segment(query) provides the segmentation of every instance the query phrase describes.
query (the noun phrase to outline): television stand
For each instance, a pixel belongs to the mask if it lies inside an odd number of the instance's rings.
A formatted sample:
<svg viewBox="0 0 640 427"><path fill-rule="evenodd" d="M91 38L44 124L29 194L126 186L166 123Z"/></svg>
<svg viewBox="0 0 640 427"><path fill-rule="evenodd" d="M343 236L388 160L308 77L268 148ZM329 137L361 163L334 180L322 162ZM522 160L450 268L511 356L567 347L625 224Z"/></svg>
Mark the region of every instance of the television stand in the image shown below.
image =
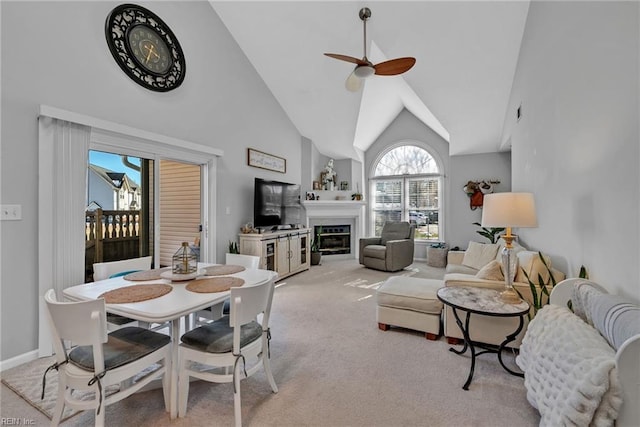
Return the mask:
<svg viewBox="0 0 640 427"><path fill-rule="evenodd" d="M257 233L243 234L239 234L239 250L241 254L260 256L260 268L276 271L278 274L278 281L288 276L310 268L310 229L306 228L301 229L292 229L277 231L270 231L258 234Z"/></svg>

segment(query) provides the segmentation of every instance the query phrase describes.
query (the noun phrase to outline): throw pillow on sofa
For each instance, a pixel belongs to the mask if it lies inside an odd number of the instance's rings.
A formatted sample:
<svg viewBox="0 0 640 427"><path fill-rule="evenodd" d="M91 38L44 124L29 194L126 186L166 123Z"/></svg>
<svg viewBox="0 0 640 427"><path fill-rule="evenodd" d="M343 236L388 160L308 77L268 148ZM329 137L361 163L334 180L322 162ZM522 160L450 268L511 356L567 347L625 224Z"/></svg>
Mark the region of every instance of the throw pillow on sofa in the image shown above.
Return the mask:
<svg viewBox="0 0 640 427"><path fill-rule="evenodd" d="M504 281L504 275L501 263L494 259L494 260L489 263L480 269L476 275L477 278L482 279L498 281Z"/></svg>
<svg viewBox="0 0 640 427"><path fill-rule="evenodd" d="M465 252L462 263L464 265L479 270L490 262L496 258L496 254L499 246L498 244L486 244L470 241L467 249Z"/></svg>
<svg viewBox="0 0 640 427"><path fill-rule="evenodd" d="M517 253L519 269L518 267L515 281L519 282L528 283L527 279L523 271L527 273L532 282L539 284L538 276L540 275L544 283L548 283L550 279L549 271L540 259L538 252L530 251L521 251ZM549 256L542 254L543 257L548 267L551 268L551 260Z"/></svg>

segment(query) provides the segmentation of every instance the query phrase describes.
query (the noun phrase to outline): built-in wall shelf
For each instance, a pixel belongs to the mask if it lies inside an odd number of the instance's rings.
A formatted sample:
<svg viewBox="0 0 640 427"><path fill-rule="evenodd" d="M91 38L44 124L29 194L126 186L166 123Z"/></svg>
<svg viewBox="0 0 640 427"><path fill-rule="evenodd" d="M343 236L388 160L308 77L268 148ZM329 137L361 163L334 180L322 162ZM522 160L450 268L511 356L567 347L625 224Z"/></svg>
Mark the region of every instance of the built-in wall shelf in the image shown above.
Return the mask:
<svg viewBox="0 0 640 427"><path fill-rule="evenodd" d="M318 196L320 201L331 200L347 201L351 201L352 199L351 195L355 192L353 191L343 191L339 190L335 191L321 190L315 190L308 193L313 193L317 198ZM314 201L313 199L309 201Z"/></svg>

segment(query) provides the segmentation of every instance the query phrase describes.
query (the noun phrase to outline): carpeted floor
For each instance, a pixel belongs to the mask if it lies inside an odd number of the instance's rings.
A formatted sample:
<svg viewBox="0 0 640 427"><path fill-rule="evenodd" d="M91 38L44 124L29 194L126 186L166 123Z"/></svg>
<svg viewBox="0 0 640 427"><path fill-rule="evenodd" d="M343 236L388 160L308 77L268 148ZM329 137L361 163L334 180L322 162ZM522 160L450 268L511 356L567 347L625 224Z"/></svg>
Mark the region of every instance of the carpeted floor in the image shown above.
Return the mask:
<svg viewBox="0 0 640 427"><path fill-rule="evenodd" d="M375 290L390 274L364 268L352 260L329 260L325 257L321 265L279 282L274 297L272 316L272 367L280 393L273 394L262 372L242 382L243 424L259 426L538 426L539 414L527 401L522 378L511 376L500 367L495 355L488 354L478 357L474 378L469 391L461 390L469 368L469 357L452 354L445 340L426 341L421 333L402 329L379 331L375 318ZM234 424L232 385L195 382L190 387L187 417L172 421L164 410L161 389L138 393L123 401L106 408L107 426L213 426ZM0 400L0 416L33 421L32 425L47 425L50 420L3 385ZM38 397L42 371L38 372L47 362L41 361L20 367L30 388L36 388ZM443 270L416 263L398 274L429 278L442 278ZM63 426L93 425L93 413L83 412L68 419ZM48 387L55 386L50 373L47 379ZM513 363L513 355L506 355L507 363ZM10 371L1 373L4 381Z"/></svg>

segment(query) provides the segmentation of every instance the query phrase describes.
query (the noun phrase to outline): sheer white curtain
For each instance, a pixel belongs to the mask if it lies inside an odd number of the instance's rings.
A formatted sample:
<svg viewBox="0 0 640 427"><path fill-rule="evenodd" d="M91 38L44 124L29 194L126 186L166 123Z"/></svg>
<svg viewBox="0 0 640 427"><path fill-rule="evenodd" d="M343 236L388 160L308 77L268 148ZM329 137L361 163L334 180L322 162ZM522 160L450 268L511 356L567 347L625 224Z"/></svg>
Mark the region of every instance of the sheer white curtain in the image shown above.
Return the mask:
<svg viewBox="0 0 640 427"><path fill-rule="evenodd" d="M67 287L83 283L84 279L85 249L84 232L87 179L87 160L91 131L90 127L42 115L39 118L39 272L39 357L52 354L51 338L43 295L49 288L54 288L58 297L62 300L62 290Z"/></svg>

